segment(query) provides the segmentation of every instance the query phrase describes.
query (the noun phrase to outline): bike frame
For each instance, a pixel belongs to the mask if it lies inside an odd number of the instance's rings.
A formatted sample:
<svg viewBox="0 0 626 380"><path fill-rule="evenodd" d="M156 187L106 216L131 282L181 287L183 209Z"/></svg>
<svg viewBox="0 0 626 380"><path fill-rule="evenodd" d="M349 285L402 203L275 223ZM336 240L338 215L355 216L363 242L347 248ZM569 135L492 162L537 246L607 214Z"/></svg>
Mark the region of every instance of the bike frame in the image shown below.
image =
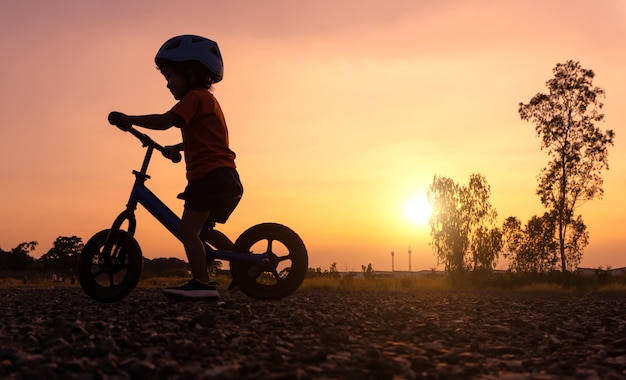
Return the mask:
<svg viewBox="0 0 626 380"><path fill-rule="evenodd" d="M173 212L151 191L146 187L145 181L151 177L147 173L148 165L155 147L161 151L164 149L150 139L150 143L142 139L147 149L142 166L140 171L132 171L136 178L125 210L116 218L112 226L111 231L120 230L123 223L128 220L128 232L131 236L135 233L136 222L134 213L139 203L164 226L171 233L178 238L177 233L181 220L177 215ZM269 262L266 254L254 254L214 249L207 244L206 239L206 231L212 228L212 223L208 223L202 230L200 237L203 243L207 257L207 262L217 259L217 260L234 261L243 262L263 267Z"/></svg>

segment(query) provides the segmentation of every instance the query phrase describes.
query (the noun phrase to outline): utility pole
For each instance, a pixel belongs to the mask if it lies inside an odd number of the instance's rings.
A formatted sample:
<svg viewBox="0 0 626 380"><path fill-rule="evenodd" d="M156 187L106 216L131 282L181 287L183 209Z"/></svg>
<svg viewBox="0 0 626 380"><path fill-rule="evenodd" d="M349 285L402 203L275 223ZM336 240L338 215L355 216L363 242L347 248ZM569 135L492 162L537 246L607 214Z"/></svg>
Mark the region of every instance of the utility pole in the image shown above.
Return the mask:
<svg viewBox="0 0 626 380"><path fill-rule="evenodd" d="M411 272L411 249L410 245L408 249L409 263L409 272Z"/></svg>
<svg viewBox="0 0 626 380"><path fill-rule="evenodd" d="M392 260L392 272L394 272L394 253L392 250L391 254Z"/></svg>

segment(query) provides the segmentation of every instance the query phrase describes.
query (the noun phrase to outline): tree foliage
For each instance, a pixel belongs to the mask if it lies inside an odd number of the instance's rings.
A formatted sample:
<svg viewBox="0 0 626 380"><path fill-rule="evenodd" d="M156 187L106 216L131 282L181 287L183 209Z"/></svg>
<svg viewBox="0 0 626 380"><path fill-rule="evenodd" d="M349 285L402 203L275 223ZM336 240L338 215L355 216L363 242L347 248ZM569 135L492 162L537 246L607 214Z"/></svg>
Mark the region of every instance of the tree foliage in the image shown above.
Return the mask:
<svg viewBox="0 0 626 380"><path fill-rule="evenodd" d="M594 124L604 120L604 115L600 112L603 106L601 100L605 95L604 90L593 86L594 71L582 68L579 62L570 60L565 63L560 63L553 69L554 77L547 82L548 94L537 93L527 104L519 103L519 113L522 119L534 123L537 135L541 140L541 149L547 153L551 160L540 173L537 192L543 205L555 214L556 222L555 226L561 270L565 271L577 261L576 255L583 255L579 251L568 249L568 236L580 235L581 220L575 216L575 209L585 202L603 195L601 171L608 168L608 146L613 145L614 134L612 130L603 131Z"/></svg>
<svg viewBox="0 0 626 380"><path fill-rule="evenodd" d="M180 259L171 257L173 258L157 258L153 259L143 258L143 269L142 274L144 277L161 276L179 276L183 277L187 276L190 269L188 263Z"/></svg>
<svg viewBox="0 0 626 380"><path fill-rule="evenodd" d="M578 215L575 220L571 220L571 224L566 233L564 241L564 250L566 261L566 271L575 271L581 262L584 250L589 242L589 233L581 215Z"/></svg>
<svg viewBox="0 0 626 380"><path fill-rule="evenodd" d="M47 270L56 270L71 271L75 270L78 266L79 257L84 245L81 238L76 236L67 237L63 236L58 236L51 249L39 259L43 265L43 268Z"/></svg>
<svg viewBox="0 0 626 380"><path fill-rule="evenodd" d="M471 174L468 186L461 185L448 178L435 176L428 190L428 198L433 207L433 211L429 220L431 231L431 243L439 264L444 264L446 272L462 272L472 270L491 270L495 267L501 247L501 232L493 224L497 216L497 211L489 203L490 187L483 175Z"/></svg>
<svg viewBox="0 0 626 380"><path fill-rule="evenodd" d="M0 270L17 271L24 271L34 267L35 260L29 253L35 249L38 243L34 241L22 243L9 251L0 250Z"/></svg>
<svg viewBox="0 0 626 380"><path fill-rule="evenodd" d="M485 226L481 226L476 229L473 239L470 244L470 250L473 254L473 267L474 271L490 271L495 268L500 251L502 247L502 232L497 228L488 228Z"/></svg>
<svg viewBox="0 0 626 380"><path fill-rule="evenodd" d="M552 271L556 269L558 259L556 246L554 218L549 213L545 213L542 217L533 216L523 228L521 222L515 217L510 217L505 220L503 226L503 240L504 256L510 259L509 269L518 272L531 272L535 273Z"/></svg>
<svg viewBox="0 0 626 380"><path fill-rule="evenodd" d="M503 255L510 260L509 269L518 272L531 272L535 273L555 271L559 269L560 260L557 236L555 232L557 228L557 216L555 211L544 213L542 217L534 216L522 227L521 223L516 217L510 217L505 220L502 227L503 235ZM582 258L582 253L588 242L588 235L585 224L580 216L572 223L565 240L567 263L567 270L573 271L577 268Z"/></svg>

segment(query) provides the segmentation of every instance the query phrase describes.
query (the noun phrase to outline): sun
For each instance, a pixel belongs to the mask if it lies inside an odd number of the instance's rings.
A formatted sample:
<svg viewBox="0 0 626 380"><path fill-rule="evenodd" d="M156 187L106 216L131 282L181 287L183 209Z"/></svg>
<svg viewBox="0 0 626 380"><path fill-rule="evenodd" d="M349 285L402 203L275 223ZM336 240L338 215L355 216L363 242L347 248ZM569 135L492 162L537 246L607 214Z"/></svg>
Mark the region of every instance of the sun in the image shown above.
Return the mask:
<svg viewBox="0 0 626 380"><path fill-rule="evenodd" d="M433 208L428 201L426 195L421 195L412 199L406 204L405 209L405 213L408 219L414 223L422 225L427 223L430 216Z"/></svg>

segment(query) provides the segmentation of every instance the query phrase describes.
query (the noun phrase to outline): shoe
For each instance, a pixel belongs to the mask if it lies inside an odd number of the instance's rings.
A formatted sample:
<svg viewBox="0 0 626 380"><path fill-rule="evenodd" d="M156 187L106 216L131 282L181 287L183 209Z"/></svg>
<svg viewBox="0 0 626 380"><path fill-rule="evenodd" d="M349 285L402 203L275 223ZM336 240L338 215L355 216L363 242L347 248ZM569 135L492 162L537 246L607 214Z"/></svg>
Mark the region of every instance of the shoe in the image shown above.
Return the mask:
<svg viewBox="0 0 626 380"><path fill-rule="evenodd" d="M207 300L219 300L219 293L213 283L203 283L196 280L192 279L176 287L170 287L162 289L162 292L168 297L180 299L194 299L198 300L202 299Z"/></svg>

